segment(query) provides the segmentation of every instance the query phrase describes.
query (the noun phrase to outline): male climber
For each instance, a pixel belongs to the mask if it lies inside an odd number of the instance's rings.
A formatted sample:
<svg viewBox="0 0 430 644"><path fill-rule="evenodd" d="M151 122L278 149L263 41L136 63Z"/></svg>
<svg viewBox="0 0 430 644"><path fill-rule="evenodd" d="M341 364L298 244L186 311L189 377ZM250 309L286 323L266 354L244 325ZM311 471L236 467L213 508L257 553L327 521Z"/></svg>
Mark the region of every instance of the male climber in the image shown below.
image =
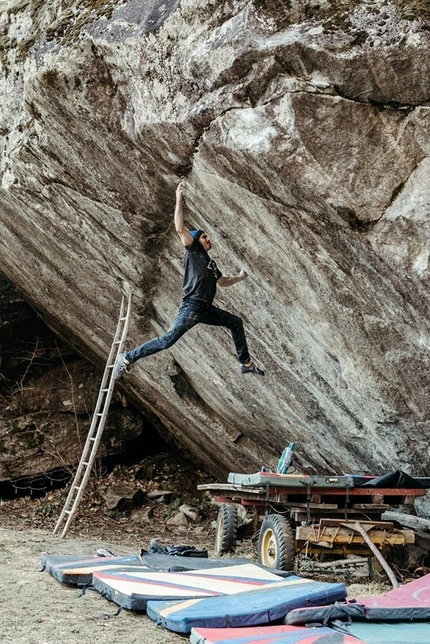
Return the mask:
<svg viewBox="0 0 430 644"><path fill-rule="evenodd" d="M183 286L183 295L177 316L173 323L165 335L150 340L130 351L119 354L114 369L114 378L119 379L138 360L168 348L178 341L180 337L198 323L225 327L230 330L240 365L240 372L244 374L249 373L264 375L263 371L252 362L249 354L242 320L237 316L212 305L216 292L217 284L222 287L230 286L246 279L248 274L242 269L237 277L224 277L208 253L212 246L209 236L202 230L188 230L184 227L183 208L183 187L180 182L176 191L176 204L174 216L175 228L186 250L184 261L185 271Z"/></svg>

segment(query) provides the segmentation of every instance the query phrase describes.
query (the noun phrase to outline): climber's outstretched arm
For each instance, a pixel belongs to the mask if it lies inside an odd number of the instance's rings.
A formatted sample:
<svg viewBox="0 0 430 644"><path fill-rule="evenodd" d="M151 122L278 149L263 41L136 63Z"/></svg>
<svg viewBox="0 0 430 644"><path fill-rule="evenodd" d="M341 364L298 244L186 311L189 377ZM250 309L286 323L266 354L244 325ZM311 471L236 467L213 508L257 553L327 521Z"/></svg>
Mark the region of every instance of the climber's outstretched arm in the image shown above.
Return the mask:
<svg viewBox="0 0 430 644"><path fill-rule="evenodd" d="M217 284L222 287L227 287L235 284L244 280L248 277L248 274L242 269L239 274L238 276L228 277L224 277L224 276L218 279Z"/></svg>
<svg viewBox="0 0 430 644"><path fill-rule="evenodd" d="M183 196L184 188L182 182L177 186L176 193L176 204L174 216L175 228L182 242L185 247L189 247L193 243L194 239L190 233L190 231L184 227L183 208Z"/></svg>

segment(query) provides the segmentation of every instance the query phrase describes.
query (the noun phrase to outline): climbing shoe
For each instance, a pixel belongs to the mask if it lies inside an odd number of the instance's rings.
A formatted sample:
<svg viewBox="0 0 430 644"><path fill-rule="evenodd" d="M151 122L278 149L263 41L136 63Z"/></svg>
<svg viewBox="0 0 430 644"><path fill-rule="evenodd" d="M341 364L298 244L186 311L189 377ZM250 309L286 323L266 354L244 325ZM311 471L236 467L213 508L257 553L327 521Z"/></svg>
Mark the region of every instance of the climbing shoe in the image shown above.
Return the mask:
<svg viewBox="0 0 430 644"><path fill-rule="evenodd" d="M115 380L120 379L125 373L130 371L131 365L126 362L124 358L126 353L120 353L117 358L114 368L113 375Z"/></svg>
<svg viewBox="0 0 430 644"><path fill-rule="evenodd" d="M240 368L240 372L244 374L247 373L252 373L263 376L265 372L261 369L257 367L254 363L251 363L251 364L247 366L243 363Z"/></svg>

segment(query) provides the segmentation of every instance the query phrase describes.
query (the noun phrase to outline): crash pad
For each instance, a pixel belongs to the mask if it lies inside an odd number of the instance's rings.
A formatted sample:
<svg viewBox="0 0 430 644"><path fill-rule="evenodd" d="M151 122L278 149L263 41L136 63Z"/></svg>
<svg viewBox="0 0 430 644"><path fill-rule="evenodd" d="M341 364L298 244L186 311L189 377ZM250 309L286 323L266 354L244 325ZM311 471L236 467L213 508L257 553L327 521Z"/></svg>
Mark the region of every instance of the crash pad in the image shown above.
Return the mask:
<svg viewBox="0 0 430 644"><path fill-rule="evenodd" d="M353 636L336 632L327 627L299 627L279 625L273 626L216 629L202 628L192 628L190 638L191 644L363 644L363 642Z"/></svg>
<svg viewBox="0 0 430 644"><path fill-rule="evenodd" d="M180 602L168 601L149 601L147 605L147 613L156 622L173 631L183 633L189 633L192 627L206 627L217 628L236 627L267 624L283 618L289 610L310 604L317 605L344 599L346 595L346 586L342 583L323 583L302 578L293 575L287 579L267 585L257 590L248 591L226 597L224 596L189 600Z"/></svg>
<svg viewBox="0 0 430 644"><path fill-rule="evenodd" d="M249 559L236 557L212 558L187 557L144 552L142 554L119 557L113 556L109 557L89 555L81 557L74 555L68 555L64 556L48 554L42 555L42 568L59 581L65 584L83 586L92 584L92 572L104 570L116 570L127 571L131 566L146 570L173 572L201 569L228 567L234 565L254 563ZM255 562L254 565L282 577L288 577L292 573L275 569L270 569Z"/></svg>
<svg viewBox="0 0 430 644"><path fill-rule="evenodd" d="M289 577L292 572L268 567L244 557L232 557L226 556L219 558L207 558L187 556L176 556L158 553L146 552L144 551L141 555L142 562L149 568L153 570L174 572L212 568L227 567L235 565L247 564L252 563L256 566L282 577Z"/></svg>
<svg viewBox="0 0 430 644"><path fill-rule="evenodd" d="M121 606L130 610L145 610L148 600L181 600L187 598L211 597L236 594L244 591L282 583L278 576L251 563L221 568L210 568L202 570L176 572L166 572L144 571L130 569L126 571L98 571L93 574L93 587L100 592L103 596Z"/></svg>
<svg viewBox="0 0 430 644"><path fill-rule="evenodd" d="M355 621L342 627L342 632L347 633L358 638L368 644L430 644L430 622L418 621L397 621L393 622L371 621ZM334 630L337 627L333 625Z"/></svg>
<svg viewBox="0 0 430 644"><path fill-rule="evenodd" d="M298 625L318 622L327 623L332 620L381 620L385 621L402 620L430 620L430 573L379 596L365 597L360 597L355 600L328 606L310 606L292 611L286 616L285 622L292 625Z"/></svg>
<svg viewBox="0 0 430 644"><path fill-rule="evenodd" d="M64 556L45 554L42 557L42 568L62 583L80 586L91 584L93 572L99 570L114 569L137 566L146 569L148 566L143 566L137 555L133 555L125 557L106 557L94 556L78 557L74 555Z"/></svg>
<svg viewBox="0 0 430 644"><path fill-rule="evenodd" d="M357 602L365 606L367 619L388 621L389 620L406 620L425 619L430 620L430 573L415 580L394 589L380 596L372 597L363 597L357 598Z"/></svg>
<svg viewBox="0 0 430 644"><path fill-rule="evenodd" d="M350 488L360 484L365 479L349 475L337 476L315 475L293 474L281 474L263 471L251 474L243 474L230 472L228 476L228 483L232 483L238 485L256 487L261 486L286 487L306 489L306 487L319 488Z"/></svg>

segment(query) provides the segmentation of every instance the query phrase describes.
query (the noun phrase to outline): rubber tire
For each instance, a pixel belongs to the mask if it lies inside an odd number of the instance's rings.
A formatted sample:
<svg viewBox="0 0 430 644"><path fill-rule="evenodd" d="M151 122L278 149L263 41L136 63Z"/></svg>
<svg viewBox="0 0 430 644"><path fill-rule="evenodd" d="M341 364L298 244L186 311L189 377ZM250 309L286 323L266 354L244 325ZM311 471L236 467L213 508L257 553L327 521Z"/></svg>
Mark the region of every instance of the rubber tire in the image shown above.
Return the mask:
<svg viewBox="0 0 430 644"><path fill-rule="evenodd" d="M265 517L262 524L259 532L258 549L258 556L259 562L267 567L290 571L294 569L295 543L294 536L292 528L289 522L284 516L273 514Z"/></svg>
<svg viewBox="0 0 430 644"><path fill-rule="evenodd" d="M217 519L215 543L215 556L219 556L227 553L234 552L236 545L238 525L238 514L236 505L232 504L223 504L220 507Z"/></svg>

